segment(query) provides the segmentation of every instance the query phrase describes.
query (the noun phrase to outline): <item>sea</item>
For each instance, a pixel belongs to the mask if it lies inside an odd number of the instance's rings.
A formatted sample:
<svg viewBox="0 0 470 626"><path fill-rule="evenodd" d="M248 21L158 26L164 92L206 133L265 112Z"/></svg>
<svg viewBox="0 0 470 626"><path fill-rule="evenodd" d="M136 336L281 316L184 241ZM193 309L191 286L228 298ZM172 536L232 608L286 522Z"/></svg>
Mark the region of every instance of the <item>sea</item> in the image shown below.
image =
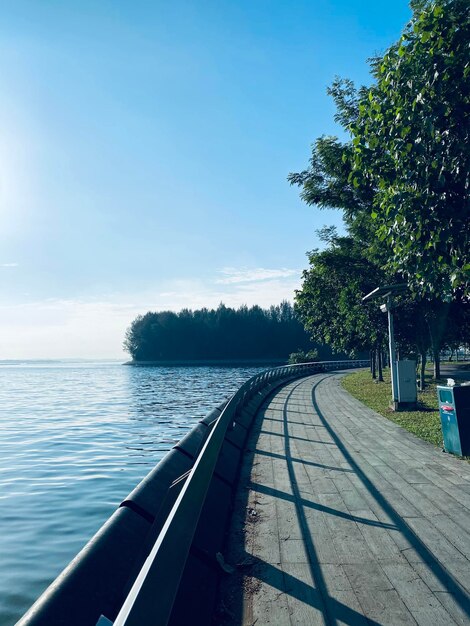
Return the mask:
<svg viewBox="0 0 470 626"><path fill-rule="evenodd" d="M132 367L119 362L49 361L0 361L0 626L12 626L95 533L132 489L192 427L196 422L237 390L243 382L266 367L220 367L216 366L178 367Z"/></svg>

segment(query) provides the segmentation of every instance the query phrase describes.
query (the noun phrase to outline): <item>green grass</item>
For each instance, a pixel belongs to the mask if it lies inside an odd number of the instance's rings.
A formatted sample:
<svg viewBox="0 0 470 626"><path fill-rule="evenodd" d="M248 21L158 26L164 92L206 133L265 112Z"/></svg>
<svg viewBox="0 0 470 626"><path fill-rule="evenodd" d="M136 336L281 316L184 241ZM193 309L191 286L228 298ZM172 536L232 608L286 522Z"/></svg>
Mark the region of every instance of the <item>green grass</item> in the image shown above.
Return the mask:
<svg viewBox="0 0 470 626"><path fill-rule="evenodd" d="M446 360L440 362L441 367L442 366L446 366L457 367L457 368L465 371L470 369L470 363L467 361L450 361ZM429 361L426 364L426 370L432 371L433 367L433 363Z"/></svg>
<svg viewBox="0 0 470 626"><path fill-rule="evenodd" d="M395 412L389 408L391 401L391 385L389 372L384 370L384 382L378 383L373 380L369 371L360 371L350 374L342 379L342 385L350 394L378 413L428 442L442 448L442 436L437 397L435 384L428 381L428 385L424 392L418 392L418 410L402 412Z"/></svg>

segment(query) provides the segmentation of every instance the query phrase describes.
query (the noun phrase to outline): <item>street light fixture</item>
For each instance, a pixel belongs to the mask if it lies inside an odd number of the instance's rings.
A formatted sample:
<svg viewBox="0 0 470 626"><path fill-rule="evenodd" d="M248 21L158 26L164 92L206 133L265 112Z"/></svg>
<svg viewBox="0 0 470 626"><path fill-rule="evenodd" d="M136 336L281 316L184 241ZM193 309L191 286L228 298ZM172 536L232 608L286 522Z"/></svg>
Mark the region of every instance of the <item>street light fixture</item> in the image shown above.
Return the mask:
<svg viewBox="0 0 470 626"><path fill-rule="evenodd" d="M397 375L396 352L394 334L393 313L392 315L393 305L393 296L403 292L407 290L407 285L404 283L399 283L376 288L371 292L361 299L363 303L381 297L386 298L385 302L380 306L380 310L384 313L388 313L389 345L389 354L392 388L392 397L393 407L397 408L399 403Z"/></svg>

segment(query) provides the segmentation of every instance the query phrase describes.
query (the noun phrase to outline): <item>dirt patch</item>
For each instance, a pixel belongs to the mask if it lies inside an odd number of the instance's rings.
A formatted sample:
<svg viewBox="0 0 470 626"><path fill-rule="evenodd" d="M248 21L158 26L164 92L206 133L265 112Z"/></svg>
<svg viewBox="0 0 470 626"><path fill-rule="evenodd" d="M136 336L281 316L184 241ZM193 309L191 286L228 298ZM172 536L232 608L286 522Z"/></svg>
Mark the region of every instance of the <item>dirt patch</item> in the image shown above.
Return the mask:
<svg viewBox="0 0 470 626"><path fill-rule="evenodd" d="M261 509L257 505L257 494L246 486L257 481L256 464L253 464L254 446L248 445L245 458L241 469L239 483L235 499L233 513L226 552L226 561L234 568L234 572L223 577L220 586L216 612L214 618L214 626L238 626L243 623L250 624L251 609L253 596L257 594L261 587L261 583L256 574L256 570L258 562L252 555L256 543L257 527L263 516Z"/></svg>

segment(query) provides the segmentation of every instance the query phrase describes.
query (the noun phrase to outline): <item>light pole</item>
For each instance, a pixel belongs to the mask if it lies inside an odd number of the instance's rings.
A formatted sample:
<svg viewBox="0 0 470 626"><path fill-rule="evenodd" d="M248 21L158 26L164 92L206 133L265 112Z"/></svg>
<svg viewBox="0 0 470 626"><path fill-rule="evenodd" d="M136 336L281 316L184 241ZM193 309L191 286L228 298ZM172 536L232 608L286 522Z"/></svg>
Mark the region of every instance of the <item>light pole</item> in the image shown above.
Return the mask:
<svg viewBox="0 0 470 626"><path fill-rule="evenodd" d="M385 303L380 306L381 311L388 314L389 346L389 354L392 390L392 399L393 407L396 409L399 401L398 394L397 367L396 360L396 352L394 335L393 312L393 295L406 291L407 285L403 283L399 284L388 285L377 288L362 298L362 302L366 302L381 297L386 298Z"/></svg>

